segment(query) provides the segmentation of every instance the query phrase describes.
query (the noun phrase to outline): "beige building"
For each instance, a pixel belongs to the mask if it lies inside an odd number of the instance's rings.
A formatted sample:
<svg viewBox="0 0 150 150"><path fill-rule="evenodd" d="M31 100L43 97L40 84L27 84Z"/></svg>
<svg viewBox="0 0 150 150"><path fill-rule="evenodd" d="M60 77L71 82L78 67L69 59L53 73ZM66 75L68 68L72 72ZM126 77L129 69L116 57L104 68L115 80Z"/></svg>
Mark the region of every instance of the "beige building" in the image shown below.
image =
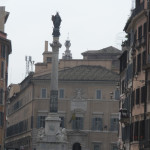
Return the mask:
<svg viewBox="0 0 150 150"><path fill-rule="evenodd" d="M5 7L0 7L0 150L3 149L4 149L4 145L5 129L5 121L6 115L5 111L6 95L7 94L6 92L7 88L8 66L9 55L11 52L12 51L11 46L11 41L7 39L7 35L4 31L5 24L9 15L9 13L5 11Z"/></svg>
<svg viewBox="0 0 150 150"><path fill-rule="evenodd" d="M121 120L120 125L122 125L122 138L123 142L121 145L120 149L135 150L149 150L150 148L150 109L149 105L150 101L149 96L150 91L149 90L149 57L149 46L150 40L149 42L150 22L150 6L149 1L145 0L135 0L135 7L132 11L131 15L126 24L124 29L127 34L127 40L123 44L124 50L120 58L120 62L121 86L121 100L120 104L123 104L119 107L127 110L127 116L122 116ZM121 131L120 134L121 136Z"/></svg>
<svg viewBox="0 0 150 150"><path fill-rule="evenodd" d="M83 53L83 59L79 60L69 59L61 59L59 62L59 82L58 113L61 119L61 123L60 126L67 129L67 134L69 143L68 146L69 150L117 150L117 144L116 146L117 139L118 125L119 91L116 87L116 84L119 80L119 75L115 72L119 71L118 58L122 52L113 47L109 47L104 49L96 51L88 51ZM35 64L35 73L31 73L18 85L11 85L10 90L9 103L7 107L7 137L5 143L7 149L22 149L27 150L36 149L37 134L39 129L45 126L45 117L48 115L49 109L51 74L50 76L51 64L51 54L48 50L47 41L43 55L43 62ZM12 91L14 87L19 91L16 92Z"/></svg>

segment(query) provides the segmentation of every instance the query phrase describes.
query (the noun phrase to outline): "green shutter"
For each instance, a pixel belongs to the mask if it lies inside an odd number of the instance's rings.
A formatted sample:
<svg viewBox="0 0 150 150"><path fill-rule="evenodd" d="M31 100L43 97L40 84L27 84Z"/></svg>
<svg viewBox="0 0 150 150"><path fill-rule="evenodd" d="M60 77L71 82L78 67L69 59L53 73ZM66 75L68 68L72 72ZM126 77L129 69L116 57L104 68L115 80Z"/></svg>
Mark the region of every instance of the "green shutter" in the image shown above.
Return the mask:
<svg viewBox="0 0 150 150"><path fill-rule="evenodd" d="M95 118L92 118L92 130L96 129L95 128Z"/></svg>
<svg viewBox="0 0 150 150"><path fill-rule="evenodd" d="M37 128L40 128L40 116L38 116L37 119Z"/></svg>
<svg viewBox="0 0 150 150"><path fill-rule="evenodd" d="M80 123L80 129L83 130L83 125L84 127L83 121L83 117L79 118L82 119L80 121L81 125Z"/></svg>

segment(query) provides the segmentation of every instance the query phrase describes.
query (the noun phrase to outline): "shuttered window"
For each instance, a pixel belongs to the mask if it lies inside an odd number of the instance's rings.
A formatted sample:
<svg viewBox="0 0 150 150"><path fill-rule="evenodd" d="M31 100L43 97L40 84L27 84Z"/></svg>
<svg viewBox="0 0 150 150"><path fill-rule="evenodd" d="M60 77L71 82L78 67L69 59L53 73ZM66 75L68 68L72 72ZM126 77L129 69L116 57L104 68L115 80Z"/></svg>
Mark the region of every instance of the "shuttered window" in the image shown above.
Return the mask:
<svg viewBox="0 0 150 150"><path fill-rule="evenodd" d="M148 22L144 23L143 28L143 35L146 39L147 33L147 23Z"/></svg>
<svg viewBox="0 0 150 150"><path fill-rule="evenodd" d="M3 104L3 89L0 89L0 104Z"/></svg>
<svg viewBox="0 0 150 150"><path fill-rule="evenodd" d="M1 78L4 78L4 62L2 60L1 65Z"/></svg>
<svg viewBox="0 0 150 150"><path fill-rule="evenodd" d="M142 54L142 64L143 66L146 65L146 52L145 50Z"/></svg>
<svg viewBox="0 0 150 150"><path fill-rule="evenodd" d="M101 131L103 130L103 125L102 118L98 117L94 117L96 118L92 118L92 130L96 130Z"/></svg>
<svg viewBox="0 0 150 150"><path fill-rule="evenodd" d="M4 58L5 58L5 55L6 47L3 43L1 46L1 57Z"/></svg>
<svg viewBox="0 0 150 150"><path fill-rule="evenodd" d="M136 72L136 56L133 60L133 78Z"/></svg>
<svg viewBox="0 0 150 150"><path fill-rule="evenodd" d="M41 91L41 98L47 98L47 92L46 88L42 88Z"/></svg>
<svg viewBox="0 0 150 150"><path fill-rule="evenodd" d="M110 130L113 131L117 131L118 130L119 120L118 118L110 118Z"/></svg>
<svg viewBox="0 0 150 150"><path fill-rule="evenodd" d="M143 120L141 121L140 122L140 140L143 140L145 137L145 121Z"/></svg>
<svg viewBox="0 0 150 150"><path fill-rule="evenodd" d="M140 88L136 89L136 104L139 104L140 100Z"/></svg>
<svg viewBox="0 0 150 150"><path fill-rule="evenodd" d="M140 72L141 70L141 54L138 54L137 61L137 72Z"/></svg>
<svg viewBox="0 0 150 150"><path fill-rule="evenodd" d="M133 91L131 97L131 108L133 108L135 104L135 91Z"/></svg>
<svg viewBox="0 0 150 150"><path fill-rule="evenodd" d="M96 93L96 99L101 99L101 90L97 90Z"/></svg>
<svg viewBox="0 0 150 150"><path fill-rule="evenodd" d="M101 144L99 143L94 143L93 146L93 150L101 150Z"/></svg>
<svg viewBox="0 0 150 150"><path fill-rule="evenodd" d="M139 139L139 122L135 122L134 125L134 141L138 141Z"/></svg>
<svg viewBox="0 0 150 150"><path fill-rule="evenodd" d="M130 128L130 142L134 141L133 140L133 123L131 123Z"/></svg>
<svg viewBox="0 0 150 150"><path fill-rule="evenodd" d="M146 102L147 94L147 90L146 86L143 86L141 89L141 103L142 103Z"/></svg>
<svg viewBox="0 0 150 150"><path fill-rule="evenodd" d="M112 150L118 150L117 144L112 144L111 149Z"/></svg>
<svg viewBox="0 0 150 150"><path fill-rule="evenodd" d="M82 130L83 128L83 117L77 117L73 120L72 121L72 129L78 130Z"/></svg>
<svg viewBox="0 0 150 150"><path fill-rule="evenodd" d="M61 98L59 99L64 98L64 89L59 89L59 98Z"/></svg>
<svg viewBox="0 0 150 150"><path fill-rule="evenodd" d="M142 27L141 25L138 29L138 40L141 40L142 38Z"/></svg>
<svg viewBox="0 0 150 150"><path fill-rule="evenodd" d="M120 98L120 93L119 89L116 89L115 92L115 100L119 100Z"/></svg>
<svg viewBox="0 0 150 150"><path fill-rule="evenodd" d="M4 121L4 113L2 112L0 112L0 125L2 128Z"/></svg>
<svg viewBox="0 0 150 150"><path fill-rule="evenodd" d="M43 127L44 129L45 125L45 116L38 116L37 119L37 128L39 128Z"/></svg>

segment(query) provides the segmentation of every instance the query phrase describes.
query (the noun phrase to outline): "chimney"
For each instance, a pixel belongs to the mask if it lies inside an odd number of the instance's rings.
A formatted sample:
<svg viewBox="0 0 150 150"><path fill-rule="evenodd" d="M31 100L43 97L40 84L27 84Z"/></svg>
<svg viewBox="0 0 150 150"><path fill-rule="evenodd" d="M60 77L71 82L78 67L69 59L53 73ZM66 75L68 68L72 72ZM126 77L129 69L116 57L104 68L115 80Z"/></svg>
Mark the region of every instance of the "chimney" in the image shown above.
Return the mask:
<svg viewBox="0 0 150 150"><path fill-rule="evenodd" d="M48 52L48 41L45 41L45 52Z"/></svg>

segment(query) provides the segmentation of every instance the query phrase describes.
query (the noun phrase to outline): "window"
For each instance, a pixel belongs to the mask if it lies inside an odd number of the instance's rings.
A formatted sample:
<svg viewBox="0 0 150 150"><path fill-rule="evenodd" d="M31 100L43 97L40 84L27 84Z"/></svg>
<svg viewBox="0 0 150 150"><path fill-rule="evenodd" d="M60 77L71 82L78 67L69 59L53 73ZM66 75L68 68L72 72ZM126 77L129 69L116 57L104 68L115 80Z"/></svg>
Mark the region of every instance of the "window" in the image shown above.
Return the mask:
<svg viewBox="0 0 150 150"><path fill-rule="evenodd" d="M133 139L133 123L131 123L130 128L130 140L132 143Z"/></svg>
<svg viewBox="0 0 150 150"><path fill-rule="evenodd" d="M118 150L117 144L112 144L111 149L112 150Z"/></svg>
<svg viewBox="0 0 150 150"><path fill-rule="evenodd" d="M52 62L52 58L51 57L47 57L47 62Z"/></svg>
<svg viewBox="0 0 150 150"><path fill-rule="evenodd" d="M41 91L41 98L46 98L47 97L47 93L46 88L42 88Z"/></svg>
<svg viewBox="0 0 150 150"><path fill-rule="evenodd" d="M0 125L2 128L4 121L4 113L2 112L0 112Z"/></svg>
<svg viewBox="0 0 150 150"><path fill-rule="evenodd" d="M65 121L64 123L65 119L64 117L60 117L61 120L60 127L64 128L65 126Z"/></svg>
<svg viewBox="0 0 150 150"><path fill-rule="evenodd" d="M115 92L115 100L119 100L120 98L120 93L119 89L116 89Z"/></svg>
<svg viewBox="0 0 150 150"><path fill-rule="evenodd" d="M119 119L117 118L111 118L110 121L110 130L113 131L117 131L118 129Z"/></svg>
<svg viewBox="0 0 150 150"><path fill-rule="evenodd" d="M131 108L132 106L132 109L135 104L135 91L133 91L131 97Z"/></svg>
<svg viewBox="0 0 150 150"><path fill-rule="evenodd" d="M45 125L45 116L38 116L37 121L37 128L39 128L43 127L44 129Z"/></svg>
<svg viewBox="0 0 150 150"><path fill-rule="evenodd" d="M134 43L136 43L137 37L137 29L134 34Z"/></svg>
<svg viewBox="0 0 150 150"><path fill-rule="evenodd" d="M140 88L136 89L136 104L139 104L140 100Z"/></svg>
<svg viewBox="0 0 150 150"><path fill-rule="evenodd" d="M147 97L147 90L146 86L143 86L141 89L141 103L147 102L146 101L146 97L147 99L146 95Z"/></svg>
<svg viewBox="0 0 150 150"><path fill-rule="evenodd" d="M0 104L3 104L3 89L0 89Z"/></svg>
<svg viewBox="0 0 150 150"><path fill-rule="evenodd" d="M134 127L134 141L138 141L139 137L139 122L135 122Z"/></svg>
<svg viewBox="0 0 150 150"><path fill-rule="evenodd" d="M141 70L141 54L138 54L137 61L137 72L140 72Z"/></svg>
<svg viewBox="0 0 150 150"><path fill-rule="evenodd" d="M97 90L96 93L96 99L101 99L101 90Z"/></svg>
<svg viewBox="0 0 150 150"><path fill-rule="evenodd" d="M125 84L124 80L120 83L123 83L121 84L122 92L123 94L125 89Z"/></svg>
<svg viewBox="0 0 150 150"><path fill-rule="evenodd" d="M72 120L72 129L82 130L83 128L83 117L76 117L75 120Z"/></svg>
<svg viewBox="0 0 150 150"><path fill-rule="evenodd" d="M140 122L140 140L143 140L145 136L145 121L143 120L141 121Z"/></svg>
<svg viewBox="0 0 150 150"><path fill-rule="evenodd" d="M133 58L133 78L136 72L136 58L137 57Z"/></svg>
<svg viewBox="0 0 150 150"><path fill-rule="evenodd" d="M1 65L1 78L4 78L4 62L2 60Z"/></svg>
<svg viewBox="0 0 150 150"><path fill-rule="evenodd" d="M93 150L101 150L101 144L99 143L94 143L93 146Z"/></svg>
<svg viewBox="0 0 150 150"><path fill-rule="evenodd" d="M143 30L143 35L145 39L147 35L147 22L145 23L144 23L143 27L144 25Z"/></svg>
<svg viewBox="0 0 150 150"><path fill-rule="evenodd" d="M92 118L92 130L97 130L102 131L103 129L102 122L102 118L98 117L100 118L96 117L94 118Z"/></svg>
<svg viewBox="0 0 150 150"><path fill-rule="evenodd" d="M146 52L145 50L142 54L142 64L143 66L146 65Z"/></svg>
<svg viewBox="0 0 150 150"><path fill-rule="evenodd" d="M141 40L142 38L142 27L141 25L138 29L138 40Z"/></svg>
<svg viewBox="0 0 150 150"><path fill-rule="evenodd" d="M59 98L64 98L64 89L59 89Z"/></svg>
<svg viewBox="0 0 150 150"><path fill-rule="evenodd" d="M1 57L4 58L5 58L5 50L6 52L5 47L6 49L5 45L2 44L1 47Z"/></svg>

